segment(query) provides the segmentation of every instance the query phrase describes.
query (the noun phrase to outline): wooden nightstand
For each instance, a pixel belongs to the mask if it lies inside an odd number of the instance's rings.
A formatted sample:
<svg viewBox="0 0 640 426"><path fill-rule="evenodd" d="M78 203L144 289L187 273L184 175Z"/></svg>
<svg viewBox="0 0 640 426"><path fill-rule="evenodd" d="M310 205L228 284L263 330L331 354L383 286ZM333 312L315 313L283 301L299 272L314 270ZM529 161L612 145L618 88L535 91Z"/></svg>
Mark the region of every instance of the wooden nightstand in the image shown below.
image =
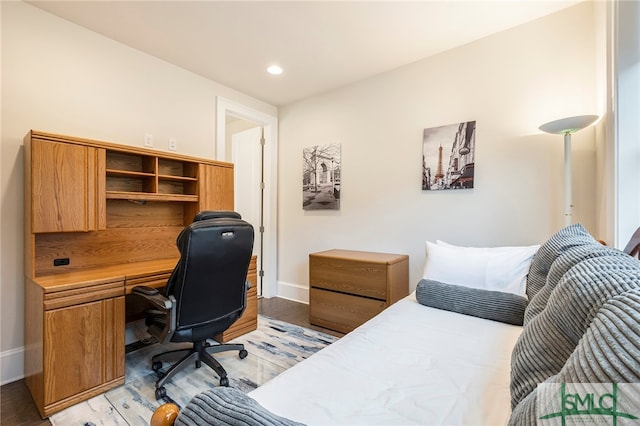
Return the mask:
<svg viewBox="0 0 640 426"><path fill-rule="evenodd" d="M310 323L315 325L345 333L349 332L408 294L409 261L406 255L342 250L330 250L309 254L310 316Z"/></svg>

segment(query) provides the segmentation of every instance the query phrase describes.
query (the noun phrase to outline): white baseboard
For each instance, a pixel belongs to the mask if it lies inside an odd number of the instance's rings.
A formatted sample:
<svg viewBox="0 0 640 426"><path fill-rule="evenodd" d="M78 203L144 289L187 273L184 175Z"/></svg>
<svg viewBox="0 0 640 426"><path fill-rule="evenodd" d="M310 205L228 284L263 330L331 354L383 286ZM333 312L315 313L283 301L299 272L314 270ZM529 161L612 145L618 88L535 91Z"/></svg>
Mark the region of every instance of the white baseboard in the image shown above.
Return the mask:
<svg viewBox="0 0 640 426"><path fill-rule="evenodd" d="M11 349L0 353L0 385L2 385L16 381L24 378L24 347L18 347L20 348Z"/></svg>
<svg viewBox="0 0 640 426"><path fill-rule="evenodd" d="M298 302L308 304L309 302L309 290L308 286L285 282L281 281L277 281L277 297L278 297Z"/></svg>

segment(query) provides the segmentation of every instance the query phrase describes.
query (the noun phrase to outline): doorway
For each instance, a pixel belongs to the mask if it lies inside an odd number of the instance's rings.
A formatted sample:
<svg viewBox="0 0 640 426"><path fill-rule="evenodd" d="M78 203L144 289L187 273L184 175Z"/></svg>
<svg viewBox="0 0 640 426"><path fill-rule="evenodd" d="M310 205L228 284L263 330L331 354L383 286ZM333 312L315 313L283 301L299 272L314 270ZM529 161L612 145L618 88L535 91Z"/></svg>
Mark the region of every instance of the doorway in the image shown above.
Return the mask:
<svg viewBox="0 0 640 426"><path fill-rule="evenodd" d="M234 163L234 209L240 213L242 217L254 226L256 237L254 247L254 254L258 255L258 295L269 298L277 295L277 165L277 118L218 96L217 101L216 159Z"/></svg>
<svg viewBox="0 0 640 426"><path fill-rule="evenodd" d="M254 123L231 116L226 116L227 128L227 161L234 163L234 210L241 214L242 218L253 225L255 238L254 239L253 254L258 256L258 263L257 292L258 296L262 296L263 276L259 271L264 271L261 261L264 257L263 232L264 226L263 219L264 215L263 172L263 128L258 126Z"/></svg>

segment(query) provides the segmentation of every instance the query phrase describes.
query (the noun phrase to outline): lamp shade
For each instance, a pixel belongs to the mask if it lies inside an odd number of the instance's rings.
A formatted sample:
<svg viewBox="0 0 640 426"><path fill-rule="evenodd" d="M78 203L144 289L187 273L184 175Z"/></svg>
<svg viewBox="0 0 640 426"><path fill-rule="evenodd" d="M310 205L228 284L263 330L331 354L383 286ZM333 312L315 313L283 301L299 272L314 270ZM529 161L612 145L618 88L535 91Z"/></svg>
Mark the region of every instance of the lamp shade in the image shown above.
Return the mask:
<svg viewBox="0 0 640 426"><path fill-rule="evenodd" d="M574 133L590 125L598 119L598 115L583 115L579 116L569 117L556 120L546 123L540 126L539 129L544 132L554 134L569 134Z"/></svg>

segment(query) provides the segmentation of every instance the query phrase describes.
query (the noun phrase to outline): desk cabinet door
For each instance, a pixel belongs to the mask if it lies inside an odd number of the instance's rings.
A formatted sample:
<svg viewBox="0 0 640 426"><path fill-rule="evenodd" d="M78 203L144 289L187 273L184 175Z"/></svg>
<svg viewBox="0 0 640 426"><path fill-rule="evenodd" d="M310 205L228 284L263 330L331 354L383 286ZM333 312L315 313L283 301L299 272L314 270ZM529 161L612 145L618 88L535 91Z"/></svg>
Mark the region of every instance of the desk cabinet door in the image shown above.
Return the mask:
<svg viewBox="0 0 640 426"><path fill-rule="evenodd" d="M44 369L45 405L51 404L102 384L124 375L124 296L98 301L45 312Z"/></svg>
<svg viewBox="0 0 640 426"><path fill-rule="evenodd" d="M104 195L99 194L104 186L104 174L97 171L104 169L104 150L78 145L38 140L32 142L31 187L32 201L32 233L53 232L71 232L95 230L107 225L99 217L104 214Z"/></svg>
<svg viewBox="0 0 640 426"><path fill-rule="evenodd" d="M234 210L234 172L232 167L215 166L202 164L200 165L199 190L199 211L208 210Z"/></svg>

